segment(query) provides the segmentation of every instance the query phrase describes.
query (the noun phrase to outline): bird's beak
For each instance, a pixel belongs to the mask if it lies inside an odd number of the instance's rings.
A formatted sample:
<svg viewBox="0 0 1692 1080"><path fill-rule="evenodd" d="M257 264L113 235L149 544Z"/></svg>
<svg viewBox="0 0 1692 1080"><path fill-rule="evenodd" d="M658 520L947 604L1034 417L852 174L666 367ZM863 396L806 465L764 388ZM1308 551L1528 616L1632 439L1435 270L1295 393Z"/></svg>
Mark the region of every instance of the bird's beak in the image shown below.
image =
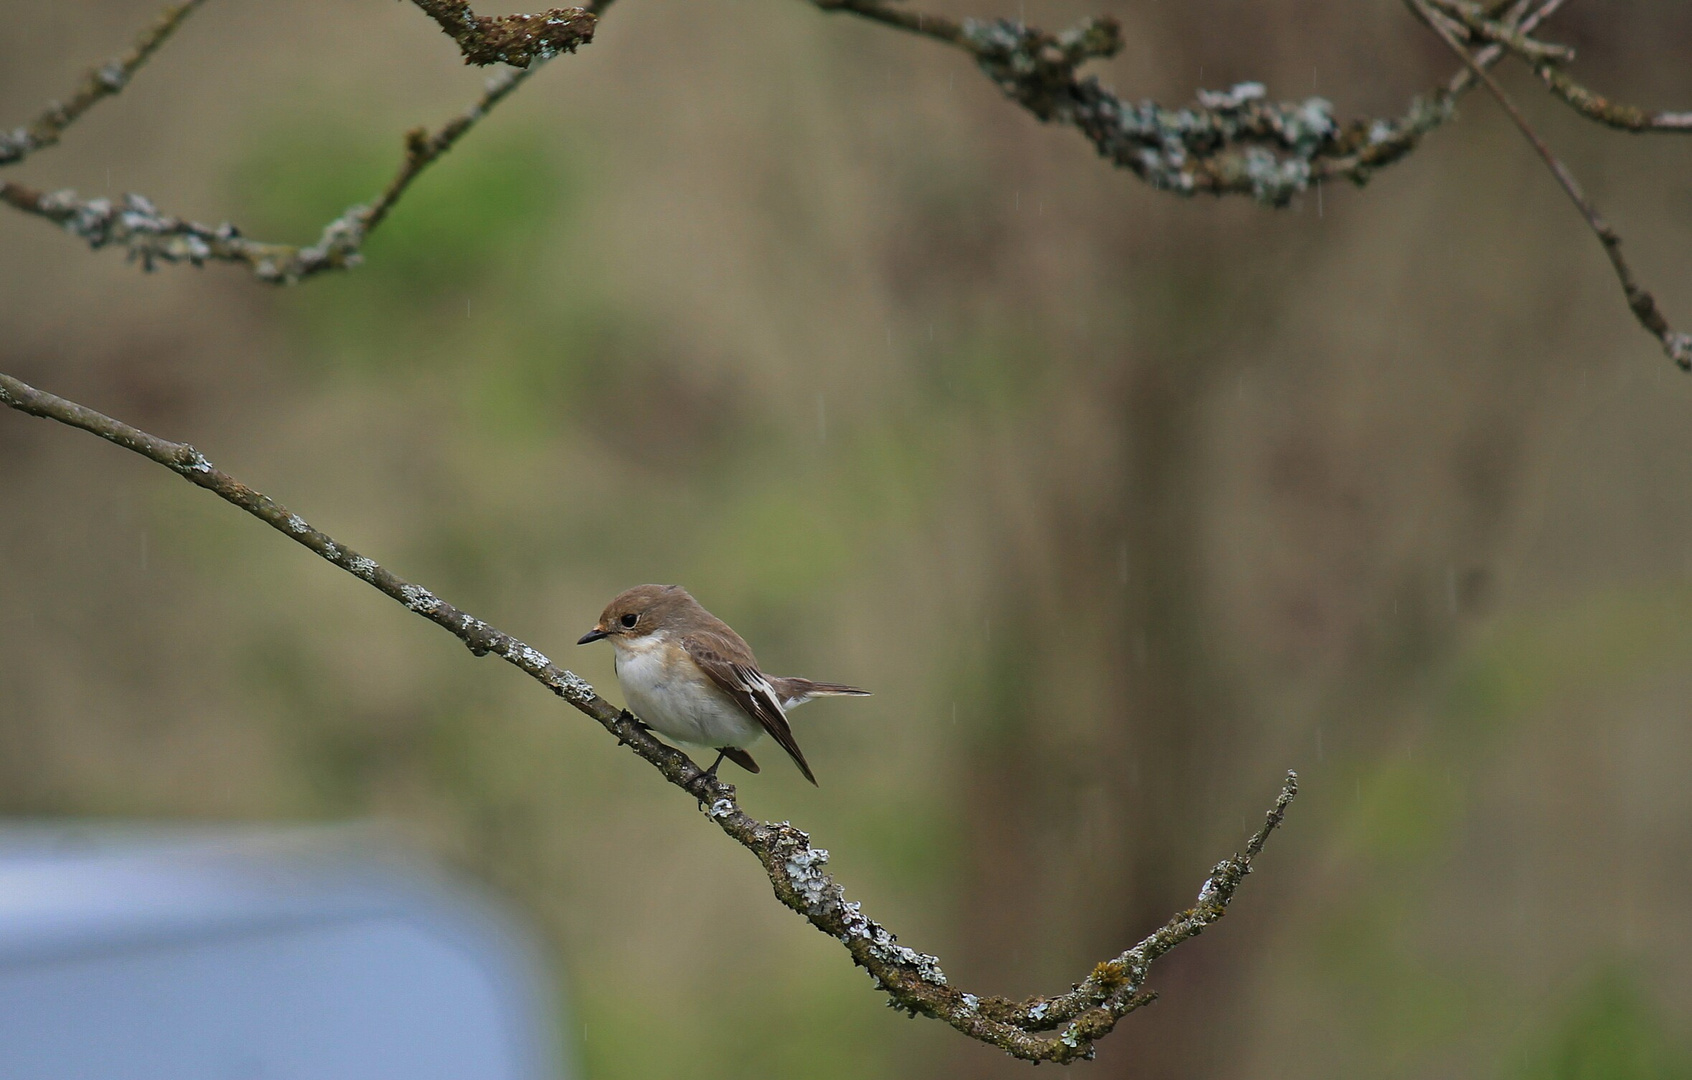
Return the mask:
<svg viewBox="0 0 1692 1080"><path fill-rule="evenodd" d="M580 638L577 643L579 645L584 645L604 638L608 636L607 632L596 627L595 629L591 630Z"/></svg>

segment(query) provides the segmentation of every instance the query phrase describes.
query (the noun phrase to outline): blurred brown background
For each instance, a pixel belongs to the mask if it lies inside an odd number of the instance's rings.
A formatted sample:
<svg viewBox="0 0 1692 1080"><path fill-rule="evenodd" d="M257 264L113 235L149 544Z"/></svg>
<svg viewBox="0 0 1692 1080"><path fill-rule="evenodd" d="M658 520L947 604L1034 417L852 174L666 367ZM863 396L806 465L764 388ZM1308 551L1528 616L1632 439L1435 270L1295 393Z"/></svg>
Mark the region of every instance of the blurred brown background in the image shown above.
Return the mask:
<svg viewBox="0 0 1692 1080"><path fill-rule="evenodd" d="M752 641L768 669L869 685L877 697L807 706L795 721L822 788L780 763L740 785L749 811L810 827L855 897L977 993L1057 991L1191 901L1209 865L1241 843L1291 766L1306 790L1225 923L1158 966L1159 1005L1129 1019L1077 1075L1165 1077L1692 1077L1692 667L1692 386L1632 322L1596 243L1493 103L1472 95L1456 122L1363 190L1329 188L1286 211L1156 194L1002 100L961 54L793 2L620 2L591 46L552 65L420 181L352 273L278 292L229 267L143 273L16 213L0 214L0 369L179 440L346 541L616 691L608 652L570 647L614 591L641 581L683 582ZM1025 1076L1026 1068L931 1022L896 1016L833 944L774 903L758 867L581 716L204 493L83 433L0 415L0 809L8 814L271 820L382 816L517 900L550 941L591 1078ZM170 212L294 241L381 186L409 125L437 124L472 100L483 77L409 4L215 0L132 85L10 177L92 195L142 191ZM1130 46L1099 72L1124 95L1175 102L1250 77L1280 98L1329 97L1341 118L1395 112L1454 63L1397 3L1044 3L943 8L1055 26L1100 9L1122 18ZM1589 186L1673 319L1692 324L1692 141L1601 132L1508 71L1506 81ZM154 16L154 0L0 0L0 123L20 124ZM1595 87L1646 105L1692 107L1692 7L1588 3L1553 21Z"/></svg>

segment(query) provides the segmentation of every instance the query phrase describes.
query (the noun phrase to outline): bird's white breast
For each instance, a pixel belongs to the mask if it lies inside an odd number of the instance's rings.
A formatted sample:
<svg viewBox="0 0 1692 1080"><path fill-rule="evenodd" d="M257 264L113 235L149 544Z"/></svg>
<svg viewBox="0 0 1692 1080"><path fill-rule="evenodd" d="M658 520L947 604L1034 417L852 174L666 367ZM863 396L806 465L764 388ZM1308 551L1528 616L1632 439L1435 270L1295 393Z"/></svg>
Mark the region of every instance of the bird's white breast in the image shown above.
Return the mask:
<svg viewBox="0 0 1692 1080"><path fill-rule="evenodd" d="M764 734L760 724L714 684L670 635L655 632L633 640L613 639L615 669L630 710L652 728L673 741L704 747L748 747Z"/></svg>

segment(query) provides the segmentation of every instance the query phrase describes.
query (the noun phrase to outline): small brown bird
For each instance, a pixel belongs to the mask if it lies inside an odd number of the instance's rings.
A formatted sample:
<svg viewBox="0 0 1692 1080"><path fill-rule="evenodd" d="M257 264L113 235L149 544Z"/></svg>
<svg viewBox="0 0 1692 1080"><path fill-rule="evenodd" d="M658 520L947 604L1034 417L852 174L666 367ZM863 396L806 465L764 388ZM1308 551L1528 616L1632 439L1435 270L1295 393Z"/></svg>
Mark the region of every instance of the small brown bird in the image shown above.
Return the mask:
<svg viewBox="0 0 1692 1080"><path fill-rule="evenodd" d="M792 758L808 781L817 782L792 734L784 711L821 696L866 696L870 692L850 686L762 674L750 647L732 628L708 612L680 585L641 585L621 593L608 604L594 628L579 639L578 645L608 638L614 647L614 667L631 711L648 726L678 743L717 750L718 756L707 772L713 776L725 756L753 774L761 770L745 749L767 732Z"/></svg>

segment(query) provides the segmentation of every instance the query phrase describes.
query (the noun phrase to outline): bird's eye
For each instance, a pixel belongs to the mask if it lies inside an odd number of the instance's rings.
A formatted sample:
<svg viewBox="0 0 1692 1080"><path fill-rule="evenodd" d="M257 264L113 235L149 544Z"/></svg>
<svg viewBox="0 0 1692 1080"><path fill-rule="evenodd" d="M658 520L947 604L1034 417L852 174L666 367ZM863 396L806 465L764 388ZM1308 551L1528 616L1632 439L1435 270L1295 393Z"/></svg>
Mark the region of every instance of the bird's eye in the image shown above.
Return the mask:
<svg viewBox="0 0 1692 1080"><path fill-rule="evenodd" d="M621 616L619 621L624 628L631 628L635 626L638 620L638 616L633 613L628 613Z"/></svg>

